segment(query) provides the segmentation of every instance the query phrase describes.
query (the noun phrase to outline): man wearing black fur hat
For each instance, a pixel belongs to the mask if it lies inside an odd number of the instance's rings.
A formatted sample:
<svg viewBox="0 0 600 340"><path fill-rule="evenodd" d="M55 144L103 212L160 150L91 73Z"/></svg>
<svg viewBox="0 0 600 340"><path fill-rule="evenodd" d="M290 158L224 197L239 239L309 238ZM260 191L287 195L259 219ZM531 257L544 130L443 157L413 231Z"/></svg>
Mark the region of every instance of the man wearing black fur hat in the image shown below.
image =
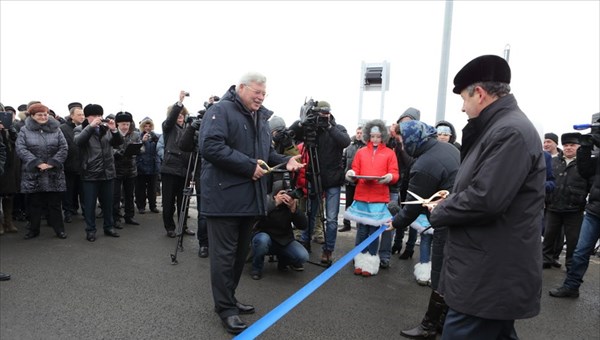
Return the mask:
<svg viewBox="0 0 600 340"><path fill-rule="evenodd" d="M584 178L578 173L576 156L579 144L580 133L574 132L561 135L561 143L563 147L563 153L553 159L553 170L556 180L556 185L554 190L546 196L545 227L543 245L543 268L547 269L553 266L560 268L561 264L554 259L556 251L557 240L562 251L563 239L563 232L566 239L567 247L565 261L565 265L568 271L570 267L574 250L578 240L589 190L592 181Z"/></svg>
<svg viewBox="0 0 600 340"><path fill-rule="evenodd" d="M123 143L123 139L117 129L114 120L110 119L103 123L103 107L97 104L87 104L84 109L84 114L86 118L81 125L74 129L74 141L78 145L80 152L82 187L85 208L84 213L86 225L86 239L90 242L96 241L96 228L95 215L96 201L99 200L102 207L104 220L104 234L111 237L117 237L121 236L114 230L113 207L113 183L115 176L115 170L113 152L113 147L117 147Z"/></svg>
<svg viewBox="0 0 600 340"><path fill-rule="evenodd" d="M545 163L539 133L518 106L515 97L510 92L511 69L505 59L492 55L485 55L474 59L463 67L454 78L454 93L459 94L463 101L462 111L470 118L463 131L460 168L451 194L431 211L430 221L433 226L447 226L448 233L440 282L440 290L449 308L441 339L517 339L514 323L515 319L531 318L540 313L542 271L540 231L545 192Z"/></svg>
<svg viewBox="0 0 600 340"><path fill-rule="evenodd" d="M134 125L132 115L128 112L119 112L114 116L118 131L123 139L123 143L119 147L114 150L116 177L114 182L113 205L113 212L116 228L122 228L120 225L120 202L121 194L123 191L124 205L124 219L126 224L133 225L140 225L134 218L135 213L134 206L134 193L137 170L136 156L142 149L132 152L127 148L133 144L137 144L141 145L141 140L140 133L134 129Z"/></svg>

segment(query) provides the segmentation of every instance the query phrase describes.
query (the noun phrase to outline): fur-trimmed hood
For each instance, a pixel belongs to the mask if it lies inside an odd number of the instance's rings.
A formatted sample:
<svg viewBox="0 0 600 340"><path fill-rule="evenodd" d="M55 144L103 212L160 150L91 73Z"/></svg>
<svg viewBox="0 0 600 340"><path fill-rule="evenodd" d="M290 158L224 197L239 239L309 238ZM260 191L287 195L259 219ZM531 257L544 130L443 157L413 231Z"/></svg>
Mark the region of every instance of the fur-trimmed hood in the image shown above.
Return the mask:
<svg viewBox="0 0 600 340"><path fill-rule="evenodd" d="M385 123L381 120L377 119L373 119L375 120L368 121L365 125L362 130L363 132L362 138L365 144L367 144L370 140L370 132L373 127L376 126L378 127L381 133L382 137L382 142L387 141L389 137L388 129L386 128Z"/></svg>
<svg viewBox="0 0 600 340"><path fill-rule="evenodd" d="M31 131L36 131L40 130L44 132L53 132L57 130L59 128L60 124L57 120L51 117L49 117L48 122L45 124L40 124L32 118L31 117L27 117L25 121L25 126Z"/></svg>

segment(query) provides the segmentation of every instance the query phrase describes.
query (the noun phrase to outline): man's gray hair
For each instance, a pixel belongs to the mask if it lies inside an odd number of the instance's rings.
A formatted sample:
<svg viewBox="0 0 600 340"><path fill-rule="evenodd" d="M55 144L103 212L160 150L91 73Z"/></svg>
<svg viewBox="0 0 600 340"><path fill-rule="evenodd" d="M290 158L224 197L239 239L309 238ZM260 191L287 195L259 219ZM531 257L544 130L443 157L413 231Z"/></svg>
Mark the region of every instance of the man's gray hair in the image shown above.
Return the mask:
<svg viewBox="0 0 600 340"><path fill-rule="evenodd" d="M249 72L245 74L240 78L239 84L248 85L252 82L258 83L259 84L263 84L267 81L265 76L257 72Z"/></svg>
<svg viewBox="0 0 600 340"><path fill-rule="evenodd" d="M495 96L499 98L504 96L510 93L511 89L508 83L497 82L493 82L480 82L472 84L467 87L467 91L469 96L473 96L474 92L476 86L480 86L487 92L491 95Z"/></svg>

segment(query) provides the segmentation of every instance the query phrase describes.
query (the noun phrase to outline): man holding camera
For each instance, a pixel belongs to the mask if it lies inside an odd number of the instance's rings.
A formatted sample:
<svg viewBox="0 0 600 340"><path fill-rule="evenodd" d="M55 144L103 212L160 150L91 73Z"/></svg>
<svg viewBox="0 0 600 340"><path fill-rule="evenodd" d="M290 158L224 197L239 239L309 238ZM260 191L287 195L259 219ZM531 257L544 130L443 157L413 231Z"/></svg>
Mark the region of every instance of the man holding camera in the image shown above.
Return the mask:
<svg viewBox="0 0 600 340"><path fill-rule="evenodd" d="M230 87L222 99L208 110L202 123L199 139L199 151L202 155L201 189L201 214L206 215L208 228L211 281L215 310L221 319L226 331L235 334L242 332L248 327L238 314L254 314L255 307L238 302L235 294L244 266L250 243L252 226L258 216L266 216L267 181L261 177L268 173L263 164L271 166L284 163L288 171L294 171L304 166L291 157L277 154L273 148L267 120L273 113L262 105L266 95L266 77L257 73L247 73L241 78L239 83Z"/></svg>
<svg viewBox="0 0 600 340"><path fill-rule="evenodd" d="M140 215L145 213L146 200L148 202L149 210L154 213L159 213L157 206L157 202L156 190L158 179L158 174L160 170L160 159L157 150L157 145L159 138L154 131L154 123L151 118L147 117L140 122L140 128L142 136L141 141L143 144L143 152L136 157L137 174L136 181L135 190L136 206Z"/></svg>
<svg viewBox="0 0 600 340"><path fill-rule="evenodd" d="M84 205L84 214L86 225L86 239L90 242L96 241L96 203L99 199L103 211L104 225L104 232L106 236L117 237L121 236L114 229L115 223L113 216L113 183L116 176L115 164L113 154L113 148L123 144L123 139L117 129L115 121L111 119L107 121L102 119L103 113L103 107L97 104L87 104L84 109L85 119L81 125L76 127L74 131L74 140L80 151L82 188Z"/></svg>
<svg viewBox="0 0 600 340"><path fill-rule="evenodd" d="M583 277L588 269L590 257L600 236L600 157L592 157L593 146L600 147L600 132L597 127L593 127L591 134L580 136L580 146L577 151L577 167L580 175L584 178L593 180L588 198L588 202L585 209L585 213L581 227L577 244L572 257L571 266L567 272L567 276L562 286L549 291L549 296L560 298L566 297L575 298L579 296L579 288L583 281ZM595 124L599 123L597 120Z"/></svg>
<svg viewBox="0 0 600 340"><path fill-rule="evenodd" d="M310 185L309 196L310 206L308 228L302 234L301 240L305 244L310 244L311 236L315 225L321 199L318 195L325 194L325 215L326 219L325 242L322 249L321 263L328 265L332 264L332 254L334 250L337 234L341 187L344 183L345 178L343 158L343 151L351 142L350 138L345 127L336 123L335 119L331 112L331 105L325 101L318 101L315 106L310 108L306 119L294 123L291 127L295 134L297 139L304 141L303 152L317 150L318 155L317 160L318 164L310 164L307 173L307 181ZM320 181L321 187L315 189L315 181L311 176L317 176L316 181ZM315 114L314 118L310 117Z"/></svg>

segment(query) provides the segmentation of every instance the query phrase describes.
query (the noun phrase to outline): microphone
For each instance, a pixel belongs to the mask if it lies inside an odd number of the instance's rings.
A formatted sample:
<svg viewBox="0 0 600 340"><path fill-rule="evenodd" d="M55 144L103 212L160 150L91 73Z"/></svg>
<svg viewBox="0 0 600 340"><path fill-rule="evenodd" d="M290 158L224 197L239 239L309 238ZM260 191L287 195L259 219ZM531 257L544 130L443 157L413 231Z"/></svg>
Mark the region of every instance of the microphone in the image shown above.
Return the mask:
<svg viewBox="0 0 600 340"><path fill-rule="evenodd" d="M573 125L573 129L578 130L584 130L589 128L600 127L600 123L593 123L591 124L579 124Z"/></svg>

